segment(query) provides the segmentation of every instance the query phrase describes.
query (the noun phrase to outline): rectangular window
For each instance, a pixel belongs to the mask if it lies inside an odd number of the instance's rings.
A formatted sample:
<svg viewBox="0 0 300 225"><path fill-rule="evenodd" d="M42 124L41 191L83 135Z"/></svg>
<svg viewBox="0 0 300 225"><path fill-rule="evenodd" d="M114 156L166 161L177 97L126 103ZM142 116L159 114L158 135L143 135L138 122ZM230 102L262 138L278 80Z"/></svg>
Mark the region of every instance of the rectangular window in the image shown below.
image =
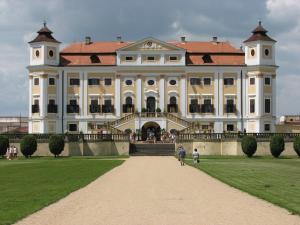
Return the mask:
<svg viewBox="0 0 300 225"><path fill-rule="evenodd" d="M209 126L207 125L202 125L202 130L208 130L209 128Z"/></svg>
<svg viewBox="0 0 300 225"><path fill-rule="evenodd" d="M34 105L39 105L39 99L34 99Z"/></svg>
<svg viewBox="0 0 300 225"><path fill-rule="evenodd" d="M96 99L92 99L91 101L91 105L98 105L98 100Z"/></svg>
<svg viewBox="0 0 300 225"><path fill-rule="evenodd" d="M271 78L269 77L265 77L264 80L264 84L267 86L271 85Z"/></svg>
<svg viewBox="0 0 300 225"><path fill-rule="evenodd" d="M253 77L251 78L250 79L250 85L255 85L255 78Z"/></svg>
<svg viewBox="0 0 300 225"><path fill-rule="evenodd" d="M147 59L149 61L154 61L155 59L155 57L153 56L148 56Z"/></svg>
<svg viewBox="0 0 300 225"><path fill-rule="evenodd" d="M70 86L79 86L80 84L80 79L76 78L70 78Z"/></svg>
<svg viewBox="0 0 300 225"><path fill-rule="evenodd" d="M268 98L266 98L265 101L265 113L271 113L271 100Z"/></svg>
<svg viewBox="0 0 300 225"><path fill-rule="evenodd" d="M234 100L232 99L227 99L226 102L227 105L234 105Z"/></svg>
<svg viewBox="0 0 300 225"><path fill-rule="evenodd" d="M112 83L112 79L110 78L105 78L104 82L106 86L110 86Z"/></svg>
<svg viewBox="0 0 300 225"><path fill-rule="evenodd" d="M190 85L201 85L201 79L199 78L190 78Z"/></svg>
<svg viewBox="0 0 300 225"><path fill-rule="evenodd" d="M204 105L211 105L211 99L204 99Z"/></svg>
<svg viewBox="0 0 300 225"><path fill-rule="evenodd" d="M99 85L100 84L100 80L96 78L91 78L89 79L88 80L88 85Z"/></svg>
<svg viewBox="0 0 300 225"><path fill-rule="evenodd" d="M55 78L49 78L49 85L53 85L51 86L55 85Z"/></svg>
<svg viewBox="0 0 300 225"><path fill-rule="evenodd" d="M250 113L255 113L255 99L250 99Z"/></svg>
<svg viewBox="0 0 300 225"><path fill-rule="evenodd" d="M198 99L191 99L191 105L198 105Z"/></svg>
<svg viewBox="0 0 300 225"><path fill-rule="evenodd" d="M125 60L128 61L133 61L133 57L131 56L126 56Z"/></svg>
<svg viewBox="0 0 300 225"><path fill-rule="evenodd" d="M78 131L77 130L77 124L69 124L69 131L74 132Z"/></svg>
<svg viewBox="0 0 300 225"><path fill-rule="evenodd" d="M104 105L111 106L112 104L112 100L108 99L106 100L104 100Z"/></svg>
<svg viewBox="0 0 300 225"><path fill-rule="evenodd" d="M49 105L55 105L55 99L49 99Z"/></svg>
<svg viewBox="0 0 300 225"><path fill-rule="evenodd" d="M204 78L203 81L204 85L211 85L211 78Z"/></svg>
<svg viewBox="0 0 300 225"><path fill-rule="evenodd" d="M234 85L234 78L224 78L224 85Z"/></svg>
<svg viewBox="0 0 300 225"><path fill-rule="evenodd" d="M229 131L234 131L234 125L232 124L227 124L226 130Z"/></svg>
<svg viewBox="0 0 300 225"><path fill-rule="evenodd" d="M266 131L270 131L270 124L264 124L264 130Z"/></svg>
<svg viewBox="0 0 300 225"><path fill-rule="evenodd" d="M70 102L70 105L77 105L77 100L76 99L72 99L68 102Z"/></svg>
<svg viewBox="0 0 300 225"><path fill-rule="evenodd" d="M177 56L171 56L169 57L170 61L177 61L178 60Z"/></svg>
<svg viewBox="0 0 300 225"><path fill-rule="evenodd" d="M38 86L39 84L39 78L34 78L34 85Z"/></svg>

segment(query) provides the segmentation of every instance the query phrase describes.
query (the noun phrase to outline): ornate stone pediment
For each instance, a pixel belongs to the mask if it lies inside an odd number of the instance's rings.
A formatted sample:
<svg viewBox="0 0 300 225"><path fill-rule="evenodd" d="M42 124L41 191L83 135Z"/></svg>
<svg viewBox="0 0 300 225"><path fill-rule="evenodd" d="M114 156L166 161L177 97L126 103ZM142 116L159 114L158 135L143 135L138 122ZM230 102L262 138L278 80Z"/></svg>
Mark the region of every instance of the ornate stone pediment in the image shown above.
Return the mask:
<svg viewBox="0 0 300 225"><path fill-rule="evenodd" d="M135 42L125 47L119 49L118 51L185 51L185 49L180 48L172 44L165 42L152 38L147 38L140 41L136 42Z"/></svg>

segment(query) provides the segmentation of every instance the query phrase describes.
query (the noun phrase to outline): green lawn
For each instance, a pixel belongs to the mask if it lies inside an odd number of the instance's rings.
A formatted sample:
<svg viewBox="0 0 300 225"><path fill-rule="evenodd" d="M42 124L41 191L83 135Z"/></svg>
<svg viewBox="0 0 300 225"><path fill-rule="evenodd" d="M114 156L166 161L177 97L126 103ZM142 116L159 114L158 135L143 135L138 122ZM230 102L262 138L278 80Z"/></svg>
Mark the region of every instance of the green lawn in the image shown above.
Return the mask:
<svg viewBox="0 0 300 225"><path fill-rule="evenodd" d="M122 164L123 160L104 158L56 158L43 158L21 159L9 161L0 158L0 224L10 224L56 201L74 191L86 185L106 172L119 165Z"/></svg>
<svg viewBox="0 0 300 225"><path fill-rule="evenodd" d="M249 193L253 195L266 200L287 209L291 212L300 215L300 159L295 157L275 159L270 157L255 157L250 159L243 157L215 157L211 156L202 158L200 164L194 166L210 175L220 180L229 185ZM191 160L187 160L188 164L193 165Z"/></svg>

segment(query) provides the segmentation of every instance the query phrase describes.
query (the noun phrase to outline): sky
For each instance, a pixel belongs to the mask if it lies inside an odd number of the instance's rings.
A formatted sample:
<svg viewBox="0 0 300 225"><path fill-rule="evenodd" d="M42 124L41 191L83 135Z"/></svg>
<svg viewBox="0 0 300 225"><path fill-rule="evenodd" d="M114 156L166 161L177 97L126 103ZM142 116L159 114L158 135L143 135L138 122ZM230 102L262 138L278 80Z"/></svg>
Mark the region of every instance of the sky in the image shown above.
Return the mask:
<svg viewBox="0 0 300 225"><path fill-rule="evenodd" d="M115 40L117 35L121 35L122 39L130 41L138 40L148 37L154 37L164 41L179 40L181 36L186 36L187 40L209 41L213 36L218 36L219 40L232 42L238 48L261 20L269 35L277 41L276 48L276 62L279 67L277 75L277 116L291 114L300 114L300 43L300 0L183 0L61 0L50 0L46 1L34 0L0 0L0 111L0 116L11 116L28 115L28 72L26 68L29 62L29 50L27 42L32 40L36 35L36 31L42 27L43 21L47 20L47 26L54 32L53 36L62 43L62 48L75 41L84 41L84 36L91 36L93 41L102 41Z"/></svg>

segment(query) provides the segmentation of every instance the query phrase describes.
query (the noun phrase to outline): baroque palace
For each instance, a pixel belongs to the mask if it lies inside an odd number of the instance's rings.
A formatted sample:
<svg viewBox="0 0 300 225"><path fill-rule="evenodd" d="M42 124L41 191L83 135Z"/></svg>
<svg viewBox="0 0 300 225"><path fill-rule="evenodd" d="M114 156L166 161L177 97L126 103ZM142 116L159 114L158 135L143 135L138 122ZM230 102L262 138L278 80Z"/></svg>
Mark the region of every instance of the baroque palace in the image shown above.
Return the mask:
<svg viewBox="0 0 300 225"><path fill-rule="evenodd" d="M84 42L70 44L60 52L60 42L55 39L46 24L39 30L36 38L30 42L29 89L29 133L58 133L73 132L94 133L114 131L133 131L146 133L150 130L155 131L161 130L170 131L212 132L216 133L245 131L250 132L275 132L276 98L276 84L275 41L267 35L267 32L259 22L258 26L252 31L252 35L244 42L245 53L242 48L236 48L228 42L223 42L214 37L209 41L203 42L186 40L184 36L178 41L165 42L154 38L146 38L139 41L131 42L124 41L118 36L116 41L104 42L94 42L87 36Z"/></svg>

